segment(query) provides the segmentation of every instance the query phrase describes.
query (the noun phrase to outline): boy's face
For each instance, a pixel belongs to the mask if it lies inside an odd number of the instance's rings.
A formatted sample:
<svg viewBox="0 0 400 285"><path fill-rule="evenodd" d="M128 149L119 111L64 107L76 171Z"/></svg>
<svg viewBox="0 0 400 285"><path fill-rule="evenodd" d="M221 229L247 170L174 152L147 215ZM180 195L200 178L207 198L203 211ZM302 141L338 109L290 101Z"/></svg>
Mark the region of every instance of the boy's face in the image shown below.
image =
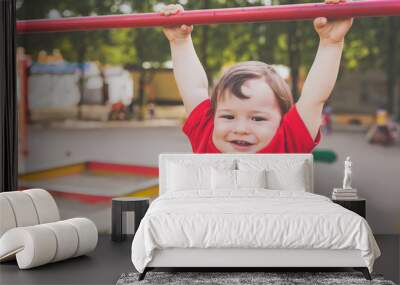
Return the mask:
<svg viewBox="0 0 400 285"><path fill-rule="evenodd" d="M218 100L214 119L214 128L212 137L214 145L223 153L236 153L240 152L247 153L255 153L268 145L280 124L281 118L281 111L276 97L271 89L264 79L252 79L245 82L241 89L242 93L250 98L241 100L232 94L227 93Z"/></svg>

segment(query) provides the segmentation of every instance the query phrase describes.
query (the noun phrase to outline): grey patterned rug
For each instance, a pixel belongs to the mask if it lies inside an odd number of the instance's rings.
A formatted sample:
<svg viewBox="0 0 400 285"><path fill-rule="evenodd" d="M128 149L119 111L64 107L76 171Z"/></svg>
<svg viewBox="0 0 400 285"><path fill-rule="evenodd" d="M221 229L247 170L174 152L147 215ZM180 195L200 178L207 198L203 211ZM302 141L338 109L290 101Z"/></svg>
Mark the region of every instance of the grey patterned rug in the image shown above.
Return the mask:
<svg viewBox="0 0 400 285"><path fill-rule="evenodd" d="M386 280L380 275L372 275L373 281L366 280L361 272L148 272L144 280L138 281L139 273L132 273L122 274L116 284L119 285L131 285L138 284L142 285L149 284L165 285L163 284L180 285L192 284L233 285L235 284L240 285L253 284L282 285L312 284L343 285L373 284L380 285L396 285L392 281Z"/></svg>

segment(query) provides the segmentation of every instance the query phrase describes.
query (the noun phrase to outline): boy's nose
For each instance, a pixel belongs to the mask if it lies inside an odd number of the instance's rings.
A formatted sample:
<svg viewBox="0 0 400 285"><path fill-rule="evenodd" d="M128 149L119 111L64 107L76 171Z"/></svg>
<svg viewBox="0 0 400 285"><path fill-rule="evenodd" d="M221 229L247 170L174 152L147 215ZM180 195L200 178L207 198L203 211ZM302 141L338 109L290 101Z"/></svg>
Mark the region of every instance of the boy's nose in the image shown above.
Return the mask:
<svg viewBox="0 0 400 285"><path fill-rule="evenodd" d="M238 121L235 126L234 131L234 133L240 133L238 134L248 133L249 131L247 123L243 120L238 120Z"/></svg>

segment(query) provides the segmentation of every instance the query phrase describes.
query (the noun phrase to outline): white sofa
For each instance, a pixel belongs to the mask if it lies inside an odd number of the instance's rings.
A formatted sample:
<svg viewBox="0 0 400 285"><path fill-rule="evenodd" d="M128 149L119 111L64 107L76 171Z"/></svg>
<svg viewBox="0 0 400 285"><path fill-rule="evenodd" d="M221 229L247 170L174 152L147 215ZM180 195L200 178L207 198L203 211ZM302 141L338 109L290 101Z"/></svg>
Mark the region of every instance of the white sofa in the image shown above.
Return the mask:
<svg viewBox="0 0 400 285"><path fill-rule="evenodd" d="M98 236L97 228L91 220L84 218L77 218L61 221L57 205L51 195L46 191L42 189L30 189L25 191L4 192L0 193L0 262L16 259L20 269L27 269L77 256L83 255L95 249L97 244Z"/></svg>

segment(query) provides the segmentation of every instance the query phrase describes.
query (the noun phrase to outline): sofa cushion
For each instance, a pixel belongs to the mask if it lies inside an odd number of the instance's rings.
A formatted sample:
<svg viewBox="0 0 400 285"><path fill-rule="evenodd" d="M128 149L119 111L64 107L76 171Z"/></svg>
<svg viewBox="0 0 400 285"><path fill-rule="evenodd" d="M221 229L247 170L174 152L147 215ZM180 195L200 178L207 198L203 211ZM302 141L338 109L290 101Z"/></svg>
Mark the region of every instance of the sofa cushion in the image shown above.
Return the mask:
<svg viewBox="0 0 400 285"><path fill-rule="evenodd" d="M10 203L7 198L6 198L0 194L0 237L6 232L11 229L16 227L17 226L16 221L13 210Z"/></svg>
<svg viewBox="0 0 400 285"><path fill-rule="evenodd" d="M7 199L10 204L14 214L17 227L26 226L30 226L39 224L38 216L33 201L30 196L22 191L14 191L12 192L6 192L0 193L0 195Z"/></svg>

